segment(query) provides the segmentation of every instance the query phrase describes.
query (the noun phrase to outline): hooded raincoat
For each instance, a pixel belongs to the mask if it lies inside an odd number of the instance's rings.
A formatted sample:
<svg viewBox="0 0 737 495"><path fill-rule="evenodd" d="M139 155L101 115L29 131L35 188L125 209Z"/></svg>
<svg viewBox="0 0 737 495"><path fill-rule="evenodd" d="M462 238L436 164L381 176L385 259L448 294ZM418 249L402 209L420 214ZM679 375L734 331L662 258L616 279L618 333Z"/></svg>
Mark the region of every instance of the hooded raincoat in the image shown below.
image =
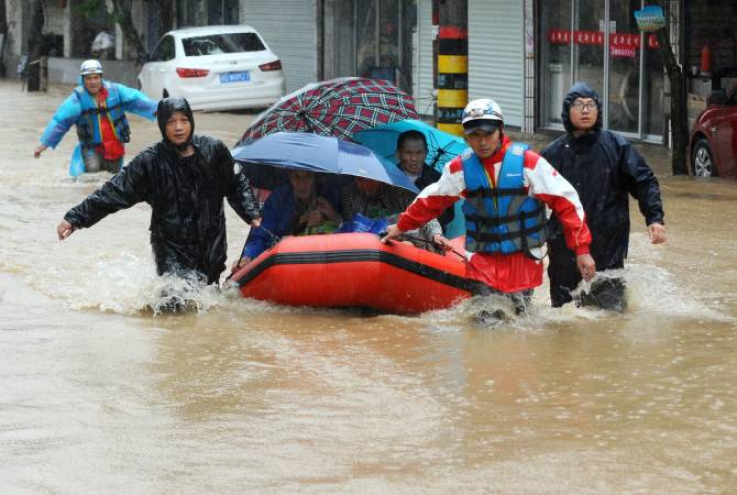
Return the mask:
<svg viewBox="0 0 737 495"><path fill-rule="evenodd" d="M590 247L598 271L622 268L627 254L630 229L629 206L629 194L636 199L647 224L662 223L664 215L657 179L644 159L628 141L614 133L602 129L602 112L598 93L584 83L576 83L564 99L561 117L567 132L544 149L541 154L564 177L574 186L578 193L586 214L586 220L593 238ZM576 267L575 254L565 245L559 220L554 215L550 223L549 252L550 261L548 269L552 304L557 307L572 300L570 293L582 279ZM597 122L591 131L577 138L572 135L574 128L570 118L570 109L576 98L590 98L595 100L598 110Z"/></svg>
<svg viewBox="0 0 737 495"><path fill-rule="evenodd" d="M179 98L166 98L159 103L156 116L164 139L144 150L115 176L81 203L68 211L64 218L75 227L82 228L90 227L111 213L128 208L140 202L147 202L152 208L150 227L151 241L158 274L194 272L211 283L217 283L225 265L227 244L223 198L227 198L229 203L241 218L248 222L260 216L257 201L247 179L233 159L228 149L221 141L205 136L194 135L194 122L192 112L186 100ZM194 147L194 157L182 158L173 144L168 141L165 133L166 123L171 115L178 111L185 113L193 125L189 143Z"/></svg>

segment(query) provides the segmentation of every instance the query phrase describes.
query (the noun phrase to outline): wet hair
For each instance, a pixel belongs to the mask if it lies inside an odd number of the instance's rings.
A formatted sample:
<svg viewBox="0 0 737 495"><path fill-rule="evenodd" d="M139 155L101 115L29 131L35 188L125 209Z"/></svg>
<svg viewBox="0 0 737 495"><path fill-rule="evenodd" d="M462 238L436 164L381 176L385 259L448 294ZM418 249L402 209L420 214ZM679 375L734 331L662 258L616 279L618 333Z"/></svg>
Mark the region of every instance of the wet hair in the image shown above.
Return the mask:
<svg viewBox="0 0 737 495"><path fill-rule="evenodd" d="M409 140L413 140L422 141L425 151L429 150L428 149L428 145L426 137L424 133L420 131L416 130L410 130L402 132L398 137L397 142L397 150L401 150L405 142Z"/></svg>

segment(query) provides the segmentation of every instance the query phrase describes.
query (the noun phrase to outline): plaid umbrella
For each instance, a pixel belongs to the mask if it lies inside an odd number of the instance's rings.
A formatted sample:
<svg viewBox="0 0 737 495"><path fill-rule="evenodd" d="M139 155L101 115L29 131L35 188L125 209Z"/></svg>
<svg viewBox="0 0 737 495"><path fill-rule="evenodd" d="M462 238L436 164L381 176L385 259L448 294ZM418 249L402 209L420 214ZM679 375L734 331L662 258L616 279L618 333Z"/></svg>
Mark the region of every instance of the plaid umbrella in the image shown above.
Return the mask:
<svg viewBox="0 0 737 495"><path fill-rule="evenodd" d="M308 85L282 98L259 116L245 133L238 145L248 144L257 140L266 135L280 131L314 133L350 140L355 132L409 118L418 119L412 97L408 95L387 81L361 78L342 78Z"/></svg>

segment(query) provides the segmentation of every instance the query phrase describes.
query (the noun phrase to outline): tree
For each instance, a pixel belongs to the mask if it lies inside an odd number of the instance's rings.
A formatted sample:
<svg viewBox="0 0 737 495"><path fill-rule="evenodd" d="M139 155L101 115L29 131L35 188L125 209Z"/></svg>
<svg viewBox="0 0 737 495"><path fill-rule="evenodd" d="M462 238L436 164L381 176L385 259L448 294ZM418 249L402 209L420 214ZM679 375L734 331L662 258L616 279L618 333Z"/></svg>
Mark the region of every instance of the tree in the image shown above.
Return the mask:
<svg viewBox="0 0 737 495"><path fill-rule="evenodd" d="M26 86L28 91L39 91L41 88L41 74L42 68L40 60L42 53L43 43L42 37L37 35L43 31L44 21L44 13L43 0L34 0L31 5L31 16L32 14L30 29L28 30L27 47L28 60L25 68Z"/></svg>
<svg viewBox="0 0 737 495"><path fill-rule="evenodd" d="M156 0L145 0L147 4L156 6L158 10L158 24L159 29L158 34L160 36L174 28L174 9L175 1L173 0L164 1Z"/></svg>
<svg viewBox="0 0 737 495"><path fill-rule="evenodd" d="M106 0L85 0L75 7L76 12L87 17L100 12L105 12L111 17L111 21L120 25L124 37L128 45L132 47L137 61L142 61L147 52L143 36L138 30L132 16L132 5L134 0L112 0L112 11L109 11ZM156 9L159 22L159 35L172 29L174 22L174 0L144 0L149 9Z"/></svg>
<svg viewBox="0 0 737 495"><path fill-rule="evenodd" d="M689 173L687 150L689 141L687 106L686 80L683 66L677 62L671 42L670 21L678 22L677 18L673 17L668 5L669 0L653 0L653 3L662 7L665 14L666 23L664 28L659 29L656 33L670 85L672 148L672 174L677 175L685 175Z"/></svg>

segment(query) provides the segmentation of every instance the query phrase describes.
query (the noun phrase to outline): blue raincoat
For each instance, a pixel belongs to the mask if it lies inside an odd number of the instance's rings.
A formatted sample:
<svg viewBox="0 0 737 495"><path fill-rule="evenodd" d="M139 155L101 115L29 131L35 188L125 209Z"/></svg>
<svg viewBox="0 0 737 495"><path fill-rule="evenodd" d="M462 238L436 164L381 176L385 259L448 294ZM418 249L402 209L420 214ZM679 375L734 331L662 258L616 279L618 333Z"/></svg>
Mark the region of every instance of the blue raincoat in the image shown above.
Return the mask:
<svg viewBox="0 0 737 495"><path fill-rule="evenodd" d="M130 129L124 112L131 112L151 120L155 119L157 103L139 91L120 84L103 81L103 85L107 90L106 108L101 112L95 101L81 83L73 92L59 107L46 127L40 139L42 144L54 149L73 125L77 125L77 132L80 143L74 154L79 161L84 147L93 147L102 143L100 125L100 118L109 118L117 138L123 143L129 142ZM83 170L75 167L74 159L69 173L76 175Z"/></svg>

